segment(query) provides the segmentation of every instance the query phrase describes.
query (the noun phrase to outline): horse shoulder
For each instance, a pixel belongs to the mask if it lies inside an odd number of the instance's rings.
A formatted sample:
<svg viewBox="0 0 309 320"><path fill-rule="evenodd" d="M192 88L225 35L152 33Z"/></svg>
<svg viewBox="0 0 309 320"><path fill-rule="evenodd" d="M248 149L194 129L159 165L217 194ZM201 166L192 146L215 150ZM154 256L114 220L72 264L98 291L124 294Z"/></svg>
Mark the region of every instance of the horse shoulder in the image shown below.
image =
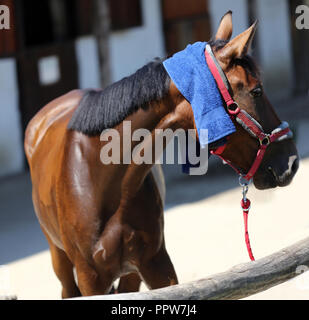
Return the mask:
<svg viewBox="0 0 309 320"><path fill-rule="evenodd" d="M27 126L25 133L24 149L30 165L31 165L31 159L36 150L40 143L44 138L49 129L58 123L63 121L66 116L71 116L73 112L78 105L84 93L84 90L73 90L64 95L57 98L52 101L43 107L31 120Z"/></svg>

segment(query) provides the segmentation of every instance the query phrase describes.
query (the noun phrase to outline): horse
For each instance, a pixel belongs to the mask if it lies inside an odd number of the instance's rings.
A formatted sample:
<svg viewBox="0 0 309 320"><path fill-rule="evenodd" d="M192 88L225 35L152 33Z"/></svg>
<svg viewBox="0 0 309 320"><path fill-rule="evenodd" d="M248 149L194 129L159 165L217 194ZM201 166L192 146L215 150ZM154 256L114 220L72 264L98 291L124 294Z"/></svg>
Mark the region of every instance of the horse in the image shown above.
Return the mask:
<svg viewBox="0 0 309 320"><path fill-rule="evenodd" d="M150 133L150 139L155 140L155 129L182 129L187 130L196 128L192 108L173 82L162 65L162 60L151 62L132 75L117 82L104 89L74 90L50 102L33 117L26 129L24 147L30 170L33 189L32 193L34 208L42 230L49 244L54 272L62 284L62 298L108 294L116 280L120 279L117 289L119 293L138 291L142 280L150 290L178 284L176 272L165 246L163 213L165 192L162 168L157 164L146 164L126 163L103 165L100 159L100 150L107 142L100 139L101 132L111 127L118 131L120 142L124 141L123 121L130 121L133 129L146 128ZM234 98L238 105L260 123L266 132L272 132L281 122L263 90L259 70L254 60L248 53L256 28L256 24L232 39L232 13L228 12L222 18L215 36L209 43L217 60L229 81ZM267 150L262 162L253 179L256 189L264 189L287 186L292 180L298 168L299 161L296 146L291 138L272 144ZM259 146L256 140L234 120L236 132L230 135L222 156L246 172L255 158ZM121 147L121 155L128 151ZM134 142L131 146L132 150L138 143Z"/></svg>

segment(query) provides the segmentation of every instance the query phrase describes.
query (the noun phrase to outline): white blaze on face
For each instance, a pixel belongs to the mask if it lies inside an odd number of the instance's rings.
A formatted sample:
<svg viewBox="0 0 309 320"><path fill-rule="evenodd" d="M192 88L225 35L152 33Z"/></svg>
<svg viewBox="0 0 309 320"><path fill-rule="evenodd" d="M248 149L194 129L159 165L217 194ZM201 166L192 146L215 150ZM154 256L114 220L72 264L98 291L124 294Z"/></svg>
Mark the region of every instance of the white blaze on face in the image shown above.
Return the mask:
<svg viewBox="0 0 309 320"><path fill-rule="evenodd" d="M297 158L298 158L297 155L294 155L289 157L288 165L288 169L278 178L281 180L283 180L286 176L291 174L292 172L292 167Z"/></svg>
<svg viewBox="0 0 309 320"><path fill-rule="evenodd" d="M297 158L298 158L297 155L294 155L289 157L288 168L286 172L287 173L291 173L292 169L292 167Z"/></svg>

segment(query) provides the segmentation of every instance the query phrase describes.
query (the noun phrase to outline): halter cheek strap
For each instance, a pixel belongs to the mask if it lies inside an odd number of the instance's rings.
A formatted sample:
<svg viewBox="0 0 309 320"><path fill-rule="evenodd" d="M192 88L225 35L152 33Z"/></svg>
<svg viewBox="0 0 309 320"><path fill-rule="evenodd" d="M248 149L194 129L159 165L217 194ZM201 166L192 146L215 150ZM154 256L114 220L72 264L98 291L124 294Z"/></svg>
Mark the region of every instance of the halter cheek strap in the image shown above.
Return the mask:
<svg viewBox="0 0 309 320"><path fill-rule="evenodd" d="M242 174L240 169L239 169L228 160L224 159L222 155L226 147L226 145L211 151L211 153L218 156L228 164L247 181L251 180L257 171L264 157L267 148L272 142L281 141L285 139L292 138L293 134L287 122L283 122L275 129L270 134L266 134L259 122L249 115L245 110L241 110L230 94L228 81L224 73L212 52L210 45L207 45L205 52L206 60L209 68L215 80L223 98L226 104L229 115L233 119L245 129L250 135L258 140L260 145L255 159L247 174Z"/></svg>

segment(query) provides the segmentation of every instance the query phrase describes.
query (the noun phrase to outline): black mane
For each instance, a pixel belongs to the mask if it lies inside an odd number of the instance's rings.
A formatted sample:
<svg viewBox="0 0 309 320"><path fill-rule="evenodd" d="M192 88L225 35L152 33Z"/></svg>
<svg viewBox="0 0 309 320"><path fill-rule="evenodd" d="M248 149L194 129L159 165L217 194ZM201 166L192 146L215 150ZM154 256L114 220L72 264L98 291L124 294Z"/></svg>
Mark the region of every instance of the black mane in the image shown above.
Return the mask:
<svg viewBox="0 0 309 320"><path fill-rule="evenodd" d="M149 108L151 102L156 102L161 100L168 92L170 84L170 78L160 60L156 60L144 66L132 75L121 80L109 86L103 90L89 90L85 93L73 115L67 128L81 132L90 136L98 135L105 129L113 128L120 123L127 117L141 108L145 110Z"/></svg>

